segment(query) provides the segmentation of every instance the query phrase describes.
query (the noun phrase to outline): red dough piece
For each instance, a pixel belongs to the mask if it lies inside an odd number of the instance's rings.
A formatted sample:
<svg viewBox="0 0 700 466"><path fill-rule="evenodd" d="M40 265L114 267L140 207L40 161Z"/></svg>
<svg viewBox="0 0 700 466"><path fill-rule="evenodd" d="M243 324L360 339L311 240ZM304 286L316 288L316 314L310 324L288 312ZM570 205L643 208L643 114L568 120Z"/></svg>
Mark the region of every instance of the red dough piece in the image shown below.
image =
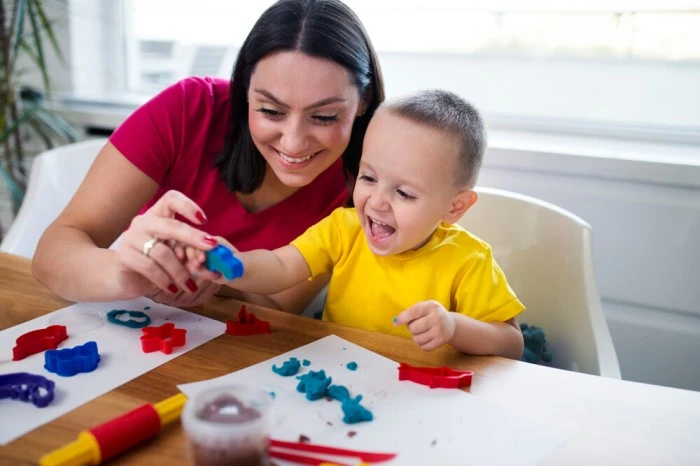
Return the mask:
<svg viewBox="0 0 700 466"><path fill-rule="evenodd" d="M448 367L423 367L413 366L407 363L401 362L399 368L399 380L408 380L425 385L431 388L457 388L471 385L473 371L463 371L452 369Z"/></svg>
<svg viewBox="0 0 700 466"><path fill-rule="evenodd" d="M269 322L258 319L255 314L246 312L245 305L242 305L238 314L238 320L230 320L226 321L226 333L227 333L233 336L246 336L258 334L270 334L270 326Z"/></svg>
<svg viewBox="0 0 700 466"><path fill-rule="evenodd" d="M13 349L13 361L21 360L30 355L51 349L56 349L59 343L68 338L67 334L66 327L62 325L53 325L43 329L35 330L24 334L17 338L16 345Z"/></svg>
<svg viewBox="0 0 700 466"><path fill-rule="evenodd" d="M186 341L186 329L175 328L174 323L167 323L157 327L146 327L142 329L143 334L140 338L143 352L148 353L156 351L160 351L165 354L171 354L174 347L179 347L184 345Z"/></svg>

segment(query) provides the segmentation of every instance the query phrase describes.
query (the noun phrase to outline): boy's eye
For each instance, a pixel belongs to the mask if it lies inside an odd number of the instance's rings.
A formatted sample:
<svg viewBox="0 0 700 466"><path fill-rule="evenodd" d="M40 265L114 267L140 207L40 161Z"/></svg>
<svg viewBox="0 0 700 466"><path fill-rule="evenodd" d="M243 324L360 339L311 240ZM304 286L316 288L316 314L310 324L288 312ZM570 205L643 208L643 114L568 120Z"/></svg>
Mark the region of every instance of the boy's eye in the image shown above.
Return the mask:
<svg viewBox="0 0 700 466"><path fill-rule="evenodd" d="M398 188L397 193L402 199L408 200L412 200L416 197Z"/></svg>
<svg viewBox="0 0 700 466"><path fill-rule="evenodd" d="M359 180L366 181L364 182L372 183L376 181L372 176L364 174L362 174L359 176Z"/></svg>

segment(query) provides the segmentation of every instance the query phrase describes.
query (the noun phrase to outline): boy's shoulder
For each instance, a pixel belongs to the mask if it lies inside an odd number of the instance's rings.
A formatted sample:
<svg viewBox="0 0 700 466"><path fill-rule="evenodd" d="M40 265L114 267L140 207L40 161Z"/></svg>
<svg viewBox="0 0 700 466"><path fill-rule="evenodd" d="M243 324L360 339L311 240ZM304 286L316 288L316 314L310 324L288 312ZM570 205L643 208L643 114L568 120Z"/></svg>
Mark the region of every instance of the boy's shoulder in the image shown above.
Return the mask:
<svg viewBox="0 0 700 466"><path fill-rule="evenodd" d="M440 242L443 244L449 244L458 249L477 253L486 251L491 249L491 246L487 242L473 234L458 224L450 224L442 222L438 228L437 233L440 237Z"/></svg>

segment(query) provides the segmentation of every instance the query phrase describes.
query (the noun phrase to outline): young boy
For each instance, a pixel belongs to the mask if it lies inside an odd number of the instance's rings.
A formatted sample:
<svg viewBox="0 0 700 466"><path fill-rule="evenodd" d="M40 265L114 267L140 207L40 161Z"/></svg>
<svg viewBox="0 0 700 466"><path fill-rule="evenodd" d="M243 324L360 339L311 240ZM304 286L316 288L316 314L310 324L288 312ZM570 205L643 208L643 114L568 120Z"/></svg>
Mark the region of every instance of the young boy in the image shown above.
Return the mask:
<svg viewBox="0 0 700 466"><path fill-rule="evenodd" d="M245 270L244 275L228 283L232 287L249 292L271 294L323 274L332 274L322 319L356 327L410 337L426 351L448 344L465 353L521 358L523 339L515 318L524 308L511 290L488 245L455 224L477 200L477 194L473 191L486 145L485 127L477 110L454 93L436 90L422 92L402 99L385 102L376 113L367 130L353 197L355 208L339 208L287 246L272 251L260 250L238 253ZM188 249L192 269L202 265L204 252Z"/></svg>

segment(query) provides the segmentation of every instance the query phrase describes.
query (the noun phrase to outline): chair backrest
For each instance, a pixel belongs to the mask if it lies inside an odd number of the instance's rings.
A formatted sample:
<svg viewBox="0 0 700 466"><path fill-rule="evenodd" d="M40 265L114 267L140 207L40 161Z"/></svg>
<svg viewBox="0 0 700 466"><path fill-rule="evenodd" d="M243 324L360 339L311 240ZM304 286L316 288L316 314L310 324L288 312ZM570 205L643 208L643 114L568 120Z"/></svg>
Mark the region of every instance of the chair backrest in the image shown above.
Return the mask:
<svg viewBox="0 0 700 466"><path fill-rule="evenodd" d="M38 241L44 231L68 203L79 186L100 149L105 143L106 139L95 139L62 146L37 155L32 164L26 195L19 211L0 246L0 251L31 258L35 252Z"/></svg>
<svg viewBox="0 0 700 466"><path fill-rule="evenodd" d="M591 374L615 378L620 378L619 364L602 308L594 274L591 235L591 227L580 218L563 209L535 198L497 189L478 188L479 199L459 222L461 226L490 244L496 259L526 310L518 317L518 321L543 328L554 358L550 366Z"/></svg>

